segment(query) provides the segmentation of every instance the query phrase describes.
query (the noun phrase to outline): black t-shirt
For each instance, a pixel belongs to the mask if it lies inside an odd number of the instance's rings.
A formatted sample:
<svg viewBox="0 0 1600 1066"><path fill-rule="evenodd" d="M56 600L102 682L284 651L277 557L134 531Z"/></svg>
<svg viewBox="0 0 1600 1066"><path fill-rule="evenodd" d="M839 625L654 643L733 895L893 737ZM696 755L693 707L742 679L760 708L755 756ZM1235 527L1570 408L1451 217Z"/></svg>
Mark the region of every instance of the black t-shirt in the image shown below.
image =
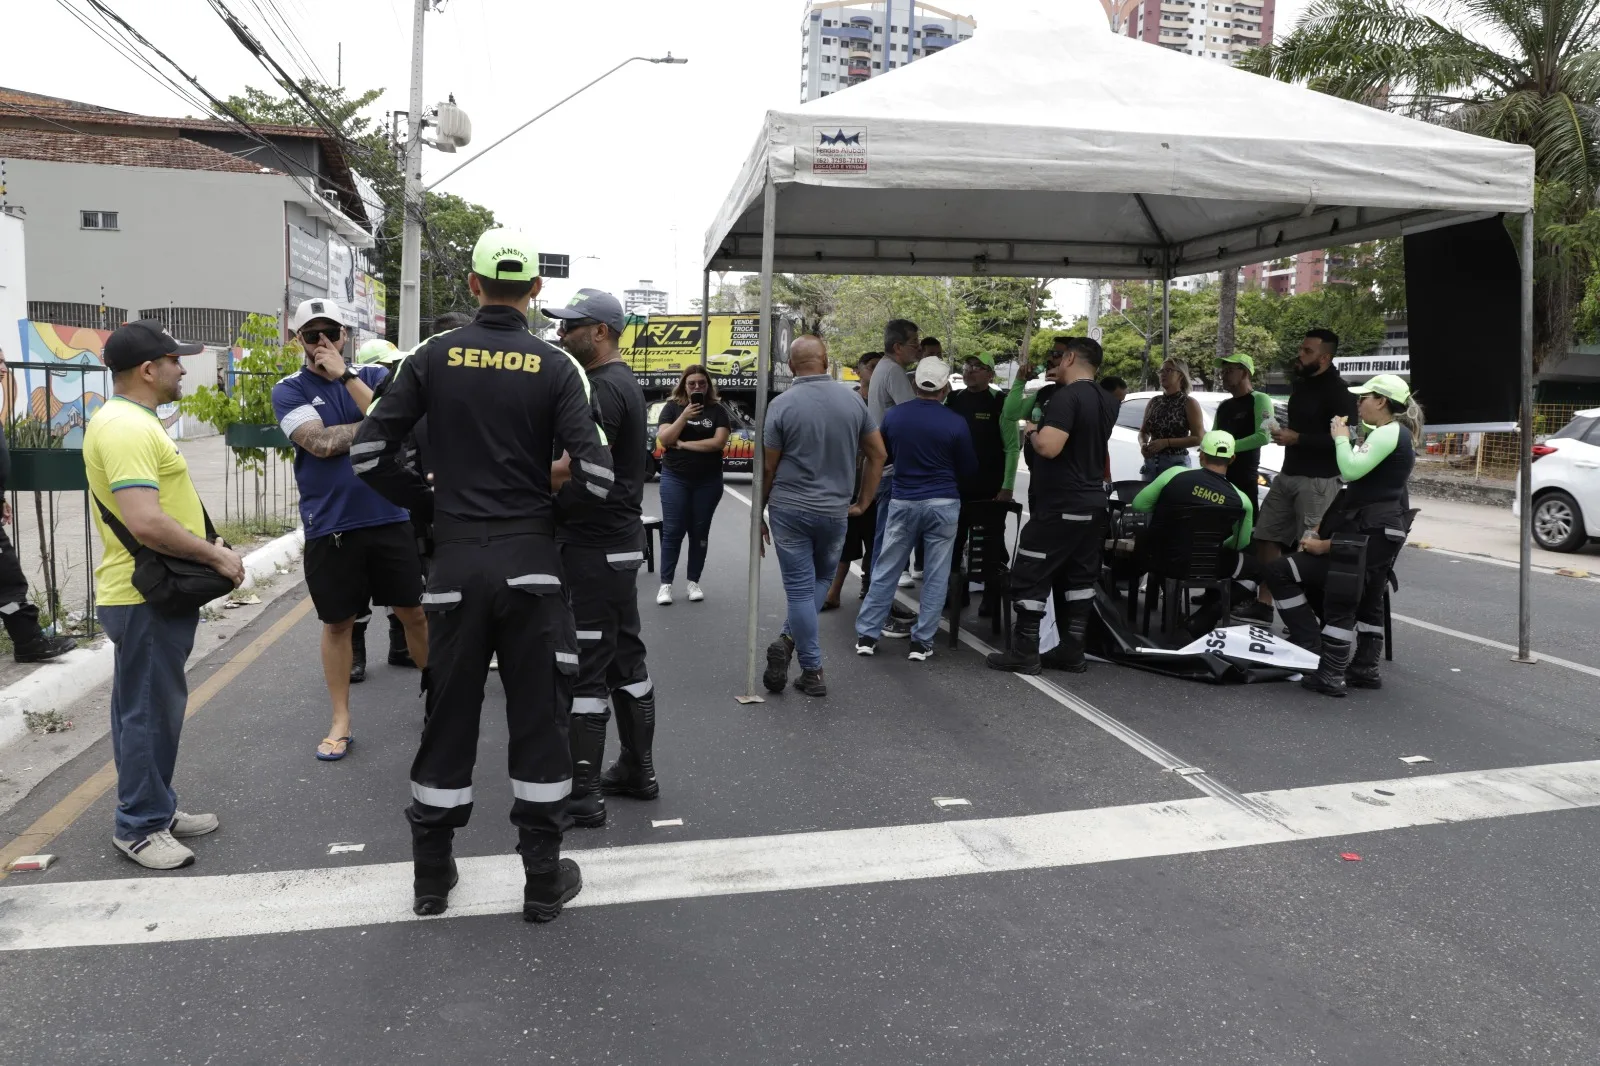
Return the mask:
<svg viewBox="0 0 1600 1066"><path fill-rule="evenodd" d="M1037 425L1043 425L1044 413L1050 400L1063 387L1058 383L1052 382L1044 385L1035 393L1033 405L1029 410L1027 420ZM1043 462L1035 454L1029 439L1025 436L1021 442L1021 452L1031 476L1036 469L1036 464Z"/></svg>
<svg viewBox="0 0 1600 1066"><path fill-rule="evenodd" d="M665 451L663 461L665 469L686 480L699 480L707 478L721 478L723 454L673 448ZM726 408L721 403L708 401L698 418L687 420L679 436L679 442L711 439L718 429L732 429ZM659 425L668 425L677 421L686 406L668 400L658 418Z"/></svg>
<svg viewBox="0 0 1600 1066"><path fill-rule="evenodd" d="M1005 395L990 389L965 388L951 394L945 404L964 419L969 429L978 463L978 475L961 486L963 497L970 499L992 499L1000 490L1004 481L1006 457L1001 428Z"/></svg>
<svg viewBox="0 0 1600 1066"><path fill-rule="evenodd" d="M1108 454L1108 443L1118 414L1118 402L1093 379L1081 379L1055 391L1048 401L1041 425L1060 429L1069 435L1061 452L1053 459L1034 453L1031 468L1031 496L1033 509L1081 514L1104 510L1107 504L1104 480Z"/></svg>
<svg viewBox="0 0 1600 1066"><path fill-rule="evenodd" d="M1214 428L1228 432L1238 441L1261 432L1257 416L1257 393L1251 392L1239 397L1231 396L1218 404ZM1242 490L1253 500L1258 499L1258 479L1261 448L1250 448L1236 453L1228 468L1227 480Z"/></svg>
<svg viewBox="0 0 1600 1066"><path fill-rule="evenodd" d="M557 495L557 540L565 543L580 543L597 547L619 547L635 545L642 536L641 516L646 453L645 399L630 367L619 361L612 361L588 371L591 397L611 453L617 492L612 499L600 500L575 480L568 482Z"/></svg>

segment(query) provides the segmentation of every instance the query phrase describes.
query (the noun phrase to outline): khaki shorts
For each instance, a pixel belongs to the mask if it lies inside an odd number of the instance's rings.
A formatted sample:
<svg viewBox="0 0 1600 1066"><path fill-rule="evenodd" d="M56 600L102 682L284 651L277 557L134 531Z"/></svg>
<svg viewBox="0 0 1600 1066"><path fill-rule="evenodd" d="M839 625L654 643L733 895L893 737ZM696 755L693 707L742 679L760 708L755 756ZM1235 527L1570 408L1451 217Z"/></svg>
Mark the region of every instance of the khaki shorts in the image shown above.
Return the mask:
<svg viewBox="0 0 1600 1066"><path fill-rule="evenodd" d="M1315 529L1340 489L1339 478L1317 478L1294 475L1280 475L1274 481L1261 507L1253 534L1253 540L1275 542L1295 549L1304 533Z"/></svg>

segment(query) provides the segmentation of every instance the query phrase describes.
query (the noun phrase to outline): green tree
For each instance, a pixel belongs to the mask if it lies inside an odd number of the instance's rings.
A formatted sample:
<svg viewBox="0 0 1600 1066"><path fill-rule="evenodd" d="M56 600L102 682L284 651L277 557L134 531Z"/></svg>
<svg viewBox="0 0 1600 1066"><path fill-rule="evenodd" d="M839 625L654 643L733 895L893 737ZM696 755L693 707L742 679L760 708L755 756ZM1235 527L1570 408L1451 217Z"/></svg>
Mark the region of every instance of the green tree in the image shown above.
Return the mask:
<svg viewBox="0 0 1600 1066"><path fill-rule="evenodd" d="M224 434L232 425L272 426L278 423L271 402L272 389L277 382L300 367L303 362L303 351L297 341L282 345L279 321L276 317L250 314L242 326L235 345L245 351L235 362L231 391L208 384L178 400L180 410L199 419ZM266 451L262 449L242 449L233 451L236 467L262 473L265 469ZM280 458L287 459L293 455L292 449L276 449Z"/></svg>
<svg viewBox="0 0 1600 1066"><path fill-rule="evenodd" d="M1584 256L1563 251L1556 237L1559 228L1580 225L1591 213L1600 173L1600 0L1421 0L1315 0L1289 35L1247 57L1244 65L1255 72L1488 137L1533 147L1537 181L1566 190L1561 195L1543 197L1536 221L1535 366L1552 352L1565 352L1571 340L1574 311L1585 290L1588 272Z"/></svg>

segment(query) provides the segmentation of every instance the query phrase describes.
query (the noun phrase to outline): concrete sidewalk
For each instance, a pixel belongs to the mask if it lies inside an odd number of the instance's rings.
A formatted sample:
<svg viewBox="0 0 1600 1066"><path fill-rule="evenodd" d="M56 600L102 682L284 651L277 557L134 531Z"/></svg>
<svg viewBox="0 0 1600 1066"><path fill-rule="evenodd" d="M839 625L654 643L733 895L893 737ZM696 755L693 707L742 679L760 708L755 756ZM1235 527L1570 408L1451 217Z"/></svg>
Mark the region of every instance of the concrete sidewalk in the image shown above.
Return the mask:
<svg viewBox="0 0 1600 1066"><path fill-rule="evenodd" d="M1518 521L1509 508L1418 495L1413 497L1413 506L1421 508L1411 530L1411 544L1418 546L1481 556L1491 559L1514 563L1518 562L1520 547ZM1575 553L1568 554L1545 551L1535 546L1532 560L1534 565L1556 569L1564 568L1600 572L1600 546L1591 545Z"/></svg>

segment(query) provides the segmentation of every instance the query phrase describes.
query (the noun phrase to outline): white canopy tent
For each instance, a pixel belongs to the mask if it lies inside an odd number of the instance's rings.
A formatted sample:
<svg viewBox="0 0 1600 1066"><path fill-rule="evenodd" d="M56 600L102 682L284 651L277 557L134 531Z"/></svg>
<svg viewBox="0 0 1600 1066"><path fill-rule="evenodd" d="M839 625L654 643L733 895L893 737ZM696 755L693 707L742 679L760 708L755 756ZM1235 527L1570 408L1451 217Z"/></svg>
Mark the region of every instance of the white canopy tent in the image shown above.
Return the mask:
<svg viewBox="0 0 1600 1066"><path fill-rule="evenodd" d="M1397 116L1110 33L1097 0L1068 0L1048 6L1021 0L968 41L839 93L767 115L756 144L706 239L705 270L760 270L764 303L760 374L769 370L771 272L1169 279L1292 254L1533 209L1533 151ZM1531 227L1523 227L1523 452L1531 448ZM758 447L750 560L748 682L754 687L762 453ZM1522 657L1528 656L1527 585L1531 543L1524 500ZM765 390L758 390L757 435L764 426Z"/></svg>

